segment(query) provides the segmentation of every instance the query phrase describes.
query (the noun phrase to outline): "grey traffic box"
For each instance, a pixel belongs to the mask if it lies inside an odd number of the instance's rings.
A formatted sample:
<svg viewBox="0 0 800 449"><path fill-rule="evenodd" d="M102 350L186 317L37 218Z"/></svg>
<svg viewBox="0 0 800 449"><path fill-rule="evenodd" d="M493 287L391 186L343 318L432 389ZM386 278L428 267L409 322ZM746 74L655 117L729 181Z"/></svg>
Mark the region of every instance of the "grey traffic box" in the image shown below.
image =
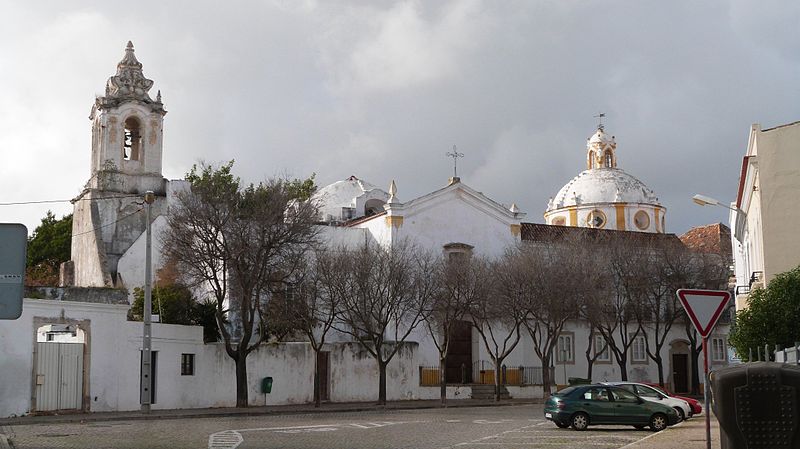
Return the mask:
<svg viewBox="0 0 800 449"><path fill-rule="evenodd" d="M800 367L796 366L772 362L754 362L724 368L714 371L711 376L711 385L713 400L713 408L720 425L720 440L722 449L781 449L800 448L800 430L798 424L800 420Z"/></svg>
<svg viewBox="0 0 800 449"><path fill-rule="evenodd" d="M19 318L22 312L22 307L24 288L24 279L26 260L27 228L21 224L0 223L0 319L13 320Z"/></svg>

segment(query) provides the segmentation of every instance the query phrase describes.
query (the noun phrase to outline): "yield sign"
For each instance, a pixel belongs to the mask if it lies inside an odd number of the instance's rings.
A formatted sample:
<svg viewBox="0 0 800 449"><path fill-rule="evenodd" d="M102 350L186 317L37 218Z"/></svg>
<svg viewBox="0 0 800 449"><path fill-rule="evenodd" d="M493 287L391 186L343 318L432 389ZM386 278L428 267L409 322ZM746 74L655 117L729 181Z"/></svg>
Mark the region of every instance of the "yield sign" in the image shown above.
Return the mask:
<svg viewBox="0 0 800 449"><path fill-rule="evenodd" d="M704 339L709 335L719 319L730 298L729 291L711 290L679 289L677 293L679 299L698 332Z"/></svg>

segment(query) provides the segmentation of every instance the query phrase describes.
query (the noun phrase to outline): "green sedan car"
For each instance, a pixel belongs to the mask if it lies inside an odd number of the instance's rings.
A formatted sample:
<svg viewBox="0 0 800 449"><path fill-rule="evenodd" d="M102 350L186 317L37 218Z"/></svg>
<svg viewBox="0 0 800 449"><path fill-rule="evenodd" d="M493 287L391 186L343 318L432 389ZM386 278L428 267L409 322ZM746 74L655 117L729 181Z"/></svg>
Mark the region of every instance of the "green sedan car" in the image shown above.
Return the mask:
<svg viewBox="0 0 800 449"><path fill-rule="evenodd" d="M547 401L544 408L545 418L551 420L560 428L571 427L576 430L584 430L590 425L612 425L616 424L631 425L639 429L649 426L653 431L660 431L679 422L679 417L675 410L668 406L653 402L644 400L630 391L617 387L605 385L580 385L566 388L552 395Z"/></svg>

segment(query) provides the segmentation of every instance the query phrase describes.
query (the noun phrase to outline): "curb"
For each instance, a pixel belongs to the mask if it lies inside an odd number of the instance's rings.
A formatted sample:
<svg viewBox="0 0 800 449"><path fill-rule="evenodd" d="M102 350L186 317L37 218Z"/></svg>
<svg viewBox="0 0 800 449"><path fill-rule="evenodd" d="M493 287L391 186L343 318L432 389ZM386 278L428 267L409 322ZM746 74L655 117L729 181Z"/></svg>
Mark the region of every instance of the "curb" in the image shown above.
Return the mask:
<svg viewBox="0 0 800 449"><path fill-rule="evenodd" d="M24 425L99 422L141 420L188 419L230 417L240 416L245 417L261 416L339 413L374 411L395 411L452 408L472 408L518 406L540 404L541 400L531 400L514 402L459 404L449 404L443 408L440 403L430 404L421 404L379 407L375 405L369 405L335 408L327 408L291 409L287 410L275 409L264 410L250 409L200 413L196 412L158 414L160 413L142 414L137 413L118 415L92 414L61 415L57 416L35 416L4 419L0 420L0 425ZM3 436L0 432L0 449L6 449L2 444Z"/></svg>

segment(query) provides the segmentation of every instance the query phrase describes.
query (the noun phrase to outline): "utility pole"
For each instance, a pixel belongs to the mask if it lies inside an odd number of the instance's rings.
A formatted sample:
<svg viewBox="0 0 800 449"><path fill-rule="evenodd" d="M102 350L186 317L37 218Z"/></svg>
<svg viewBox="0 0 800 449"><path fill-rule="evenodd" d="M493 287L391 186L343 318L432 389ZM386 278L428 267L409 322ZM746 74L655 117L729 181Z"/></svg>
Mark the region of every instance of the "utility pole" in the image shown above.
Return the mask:
<svg viewBox="0 0 800 449"><path fill-rule="evenodd" d="M146 246L145 269L145 291L143 313L143 336L141 358L141 383L140 400L142 413L150 413L152 379L151 378L152 369L151 336L152 301L151 294L152 271L151 262L152 245L151 226L151 208L154 201L154 191L146 191L144 199L146 214Z"/></svg>

